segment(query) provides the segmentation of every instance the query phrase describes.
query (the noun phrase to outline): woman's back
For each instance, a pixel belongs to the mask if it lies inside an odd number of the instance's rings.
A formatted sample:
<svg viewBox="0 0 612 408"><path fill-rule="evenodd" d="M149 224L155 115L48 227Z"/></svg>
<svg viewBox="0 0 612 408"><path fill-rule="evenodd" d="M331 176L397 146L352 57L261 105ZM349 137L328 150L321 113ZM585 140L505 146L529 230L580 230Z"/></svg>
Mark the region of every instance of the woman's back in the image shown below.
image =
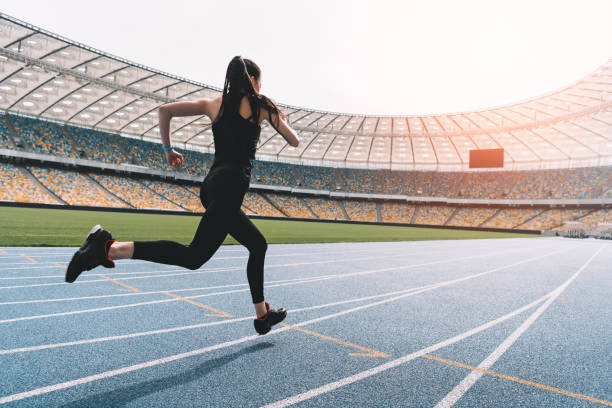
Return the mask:
<svg viewBox="0 0 612 408"><path fill-rule="evenodd" d="M228 110L219 113L220 117L215 118L212 128L214 140L215 152L215 158L209 174L213 174L223 170L239 172L241 176L250 181L251 171L254 163L256 150L261 128L259 118L255 119L250 114L247 119L241 114L240 110L250 112L246 102L247 109L242 109L234 111Z"/></svg>

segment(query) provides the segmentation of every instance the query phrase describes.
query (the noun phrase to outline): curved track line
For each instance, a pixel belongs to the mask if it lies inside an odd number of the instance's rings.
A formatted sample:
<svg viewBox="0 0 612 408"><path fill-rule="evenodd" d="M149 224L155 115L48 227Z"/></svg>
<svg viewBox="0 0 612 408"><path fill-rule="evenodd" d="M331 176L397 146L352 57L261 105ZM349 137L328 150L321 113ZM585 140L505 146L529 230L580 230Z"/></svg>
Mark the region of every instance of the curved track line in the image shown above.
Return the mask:
<svg viewBox="0 0 612 408"><path fill-rule="evenodd" d="M488 356L478 365L478 369L488 370L508 349L535 321L557 298L576 278L591 262L599 253L603 249L603 245L584 263L580 269L576 272L562 285L552 292L550 297L513 332ZM482 376L484 372L478 371L472 371L458 384L440 401L436 404L435 408L447 408L453 406Z"/></svg>
<svg viewBox="0 0 612 408"><path fill-rule="evenodd" d="M253 335L226 342L154 360L77 379L6 396L0 398L0 404L16 401L91 382L151 367L206 353L261 338L259 335ZM393 367L463 339L500 323L535 306L545 300L550 295L546 295L533 302L513 311L497 319L488 322L478 327L430 347L421 350L408 356L395 360L359 374L364 378L373 374L365 375L362 373L368 373L376 370L385 371L381 367ZM295 326L301 326L328 319L354 311L359 310L395 300L403 296L388 299L319 318L295 324ZM267 335L274 335L291 329L286 327L270 331ZM294 403L309 398L297 399ZM273 404L269 407L285 406ZM356 381L362 378L358 378L343 385ZM219 324L227 321L215 322ZM334 389L342 385L337 385ZM284 400L276 404L282 403Z"/></svg>
<svg viewBox="0 0 612 408"><path fill-rule="evenodd" d="M355 311L422 293L442 287L447 286L486 275L491 273L552 255L561 251L557 251L552 253L520 261L512 264L486 271L451 280L434 283L412 288L359 298L333 302L322 305L305 307L296 309L291 309L291 313L306 311L349 303L391 296L395 297L374 303L335 313L331 315L294 325L309 324L350 313ZM173 331L186 330L194 328L205 327L212 324L207 323L200 325L194 325L123 335L106 337L94 339L89 339L72 342L51 344L14 349L4 350L0 350L0 355L5 354L10 354L18 352L32 351L51 348L113 340L163 333ZM231 323L237 321L241 321L248 318L237 319L221 321L214 324ZM171 301L176 299L165 299L164 301Z"/></svg>
<svg viewBox="0 0 612 408"><path fill-rule="evenodd" d="M263 408L281 408L295 404L329 392L372 376L410 361L462 340L470 336L493 326L524 311L534 307L540 303L548 299L528 320L533 316L539 316L538 311L543 311L574 279L586 266L592 258L579 269L580 270L558 287L551 292L526 306L502 317L459 335L412 353L386 363L330 383L273 403L265 405Z"/></svg>

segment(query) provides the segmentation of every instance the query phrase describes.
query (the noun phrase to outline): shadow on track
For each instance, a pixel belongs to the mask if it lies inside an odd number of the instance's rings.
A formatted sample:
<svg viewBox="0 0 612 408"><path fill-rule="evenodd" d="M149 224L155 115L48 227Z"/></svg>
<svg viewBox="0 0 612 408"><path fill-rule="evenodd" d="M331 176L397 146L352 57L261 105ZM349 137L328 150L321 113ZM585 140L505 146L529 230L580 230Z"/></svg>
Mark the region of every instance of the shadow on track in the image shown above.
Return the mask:
<svg viewBox="0 0 612 408"><path fill-rule="evenodd" d="M60 406L64 408L89 407L123 407L128 403L137 399L162 390L167 389L194 381L209 374L213 371L233 361L246 354L264 350L274 346L274 343L262 342L242 349L226 356L208 360L186 371L174 375L161 378L151 381L147 381L89 396L83 399L77 400Z"/></svg>

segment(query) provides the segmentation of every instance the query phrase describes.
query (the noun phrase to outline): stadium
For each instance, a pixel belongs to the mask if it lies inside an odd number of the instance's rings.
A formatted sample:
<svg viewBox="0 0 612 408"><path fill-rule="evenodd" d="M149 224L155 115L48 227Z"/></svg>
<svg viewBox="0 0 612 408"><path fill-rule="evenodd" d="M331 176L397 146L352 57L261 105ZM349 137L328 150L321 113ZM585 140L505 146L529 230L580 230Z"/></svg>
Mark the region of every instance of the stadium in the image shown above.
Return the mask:
<svg viewBox="0 0 612 408"><path fill-rule="evenodd" d="M175 169L166 163L160 143L157 109L163 104L219 96L221 89L132 62L0 13L0 246L0 324L2 328L0 359L5 376L0 387L0 403L12 406L446 406L612 406L609 317L612 214L612 60L566 87L528 100L484 110L420 116L366 115L332 112L278 103L301 138L298 148L291 146L267 122L263 122L250 187L241 207L270 234L265 288L294 315L264 338L252 335L242 279L247 249L226 244L209 263L196 271L132 261L118 262L116 270L92 273L68 289L62 280L67 261L95 220L115 220L117 235L138 228L131 239L142 239L166 226L168 237L187 242L204 209L199 198L199 186L214 160L213 132L207 116L173 118L171 130L175 148L186 157L185 168ZM493 149L502 154L501 163L476 166L470 154ZM248 367L264 364L272 370L266 379L252 378ZM280 355L272 362L265 355L270 349Z"/></svg>

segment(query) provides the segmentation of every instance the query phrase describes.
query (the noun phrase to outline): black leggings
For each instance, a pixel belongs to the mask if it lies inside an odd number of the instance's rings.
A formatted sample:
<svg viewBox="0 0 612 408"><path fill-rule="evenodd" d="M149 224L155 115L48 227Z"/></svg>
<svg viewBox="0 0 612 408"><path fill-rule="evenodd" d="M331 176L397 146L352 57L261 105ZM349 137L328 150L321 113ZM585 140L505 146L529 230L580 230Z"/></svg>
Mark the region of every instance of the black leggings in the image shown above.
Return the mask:
<svg viewBox="0 0 612 408"><path fill-rule="evenodd" d="M210 259L223 242L228 233L249 250L249 257L247 265L247 275L253 303L258 303L264 301L263 290L263 280L264 262L267 245L265 238L241 209L241 205L245 194L248 188L248 182L233 172L223 172L207 176L202 183L200 197L206 211L202 217L194 237L190 245L185 246L176 242L163 240L158 241L134 242L134 248L133 259L140 259L164 264L177 265L194 270L199 268Z"/></svg>

